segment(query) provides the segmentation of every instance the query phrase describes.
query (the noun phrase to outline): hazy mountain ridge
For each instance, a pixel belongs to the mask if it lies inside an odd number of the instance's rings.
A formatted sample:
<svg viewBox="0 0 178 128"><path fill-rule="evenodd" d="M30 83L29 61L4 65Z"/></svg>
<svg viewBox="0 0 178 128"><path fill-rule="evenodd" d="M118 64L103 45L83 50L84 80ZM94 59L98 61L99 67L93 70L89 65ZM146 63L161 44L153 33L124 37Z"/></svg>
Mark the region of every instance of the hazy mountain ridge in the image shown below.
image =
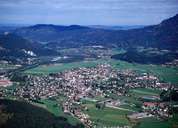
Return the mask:
<svg viewBox="0 0 178 128"><path fill-rule="evenodd" d="M59 35L65 31L70 31L77 30L88 29L88 27L78 26L78 25L64 26L50 25L50 24L48 25L42 24L38 24L33 26L28 27L24 27L16 30L15 32L16 34L21 36L25 38L30 40L42 42L55 41L59 38Z"/></svg>
<svg viewBox="0 0 178 128"><path fill-rule="evenodd" d="M136 46L153 47L154 47L162 49L167 49L176 50L178 47L178 15L177 15L173 17L164 21L157 25L150 26L142 28L129 30L108 30L91 28L80 26L67 26L45 25L36 25L34 26L21 28L16 30L15 33L23 37L34 41L45 42L53 42L53 44L49 44L48 46L57 47L64 46L69 47L73 46L74 47L78 47L84 45L104 45L111 46L116 45L119 47L125 47L123 48L130 47Z"/></svg>
<svg viewBox="0 0 178 128"><path fill-rule="evenodd" d="M102 29L109 30L125 30L136 29L145 27L145 25L126 25L120 26L122 25L118 26L114 26L104 25L91 25L87 27L94 28Z"/></svg>
<svg viewBox="0 0 178 128"><path fill-rule="evenodd" d="M91 28L77 25L65 26L47 25L39 24L34 26L26 27L19 28L14 31L13 34L5 33L0 35L0 56L3 57L9 56L20 57L27 57L30 55L26 53L33 53L38 56L43 55L57 55L55 49L59 47L76 47L92 45L103 45L109 47L115 47L128 48L140 46L147 47L154 47L160 49L166 49L174 51L178 49L178 15L163 21L159 25L155 25L137 29L127 30L108 30ZM46 42L46 45L39 44L38 42Z"/></svg>

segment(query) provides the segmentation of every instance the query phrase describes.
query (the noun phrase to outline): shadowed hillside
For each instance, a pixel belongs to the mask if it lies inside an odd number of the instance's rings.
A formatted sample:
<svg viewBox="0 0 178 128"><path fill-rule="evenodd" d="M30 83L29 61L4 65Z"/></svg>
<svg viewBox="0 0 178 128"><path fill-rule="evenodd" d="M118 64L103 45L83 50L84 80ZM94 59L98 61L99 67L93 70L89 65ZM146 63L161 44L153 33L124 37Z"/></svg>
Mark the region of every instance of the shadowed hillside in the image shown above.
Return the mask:
<svg viewBox="0 0 178 128"><path fill-rule="evenodd" d="M56 117L52 114L50 113L46 110L32 105L25 102L16 101L8 100L0 100L0 119L1 119L0 123L0 127L3 128L83 128L83 126L82 125L72 126L72 125L68 123L67 119L63 117Z"/></svg>
<svg viewBox="0 0 178 128"><path fill-rule="evenodd" d="M42 42L49 43L48 46L53 48L65 46L66 47L77 47L85 45L97 45L116 46L125 48L132 47L140 46L147 47L155 47L161 49L165 49L176 50L178 47L178 15L175 16L169 19L165 20L159 24L158 25L150 26L144 28L128 30L118 30L118 31L99 29L91 28L80 26L67 26L45 25L36 25L34 26L21 28L16 30L15 33L21 36L31 40Z"/></svg>

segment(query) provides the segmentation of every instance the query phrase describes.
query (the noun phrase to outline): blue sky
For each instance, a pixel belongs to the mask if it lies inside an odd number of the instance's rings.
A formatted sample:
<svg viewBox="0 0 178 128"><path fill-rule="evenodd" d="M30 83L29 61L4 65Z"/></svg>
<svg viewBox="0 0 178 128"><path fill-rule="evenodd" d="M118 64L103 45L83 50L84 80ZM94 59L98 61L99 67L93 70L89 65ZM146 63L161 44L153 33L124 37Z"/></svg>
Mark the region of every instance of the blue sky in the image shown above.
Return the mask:
<svg viewBox="0 0 178 128"><path fill-rule="evenodd" d="M144 25L157 24L163 20L169 17L173 16L178 13L178 0L0 0L0 24L4 24L8 23L15 24L53 24L68 25L72 24L89 25Z"/></svg>

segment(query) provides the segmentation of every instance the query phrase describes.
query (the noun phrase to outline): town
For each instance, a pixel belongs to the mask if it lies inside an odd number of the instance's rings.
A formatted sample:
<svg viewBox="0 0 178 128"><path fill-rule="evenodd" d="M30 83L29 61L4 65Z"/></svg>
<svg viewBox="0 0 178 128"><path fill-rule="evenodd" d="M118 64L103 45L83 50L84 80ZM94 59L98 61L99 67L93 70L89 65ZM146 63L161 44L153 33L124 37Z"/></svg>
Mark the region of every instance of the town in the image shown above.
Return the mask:
<svg viewBox="0 0 178 128"><path fill-rule="evenodd" d="M114 69L108 64L100 64L95 67L85 68L78 68L57 73L52 73L48 75L39 76L35 75L29 75L23 76L24 80L24 85L16 88L11 93L11 95L25 100L32 103L36 101L40 101L42 99L46 99L56 97L62 95L67 98L58 106L62 105L64 113L69 114L78 119L88 128L95 127L95 123L90 119L90 115L84 112L88 108L82 104L82 100L92 100L96 102L96 108L101 109L104 107L109 107L119 109L123 103L119 99L111 97L110 95L115 95L116 97L123 96L129 97L130 95L129 90L140 88L144 88L156 90L161 91L167 91L171 89L174 90L178 90L178 88L172 84L160 82L158 78L148 73L137 73L131 70L118 70ZM133 112L129 115L127 115L127 118L132 121L142 118L151 117L156 117L162 119L167 119L172 116L170 103L161 101L159 96L144 96L139 99L142 101L141 110L140 112ZM7 97L7 89L1 92L1 97ZM96 97L104 97L100 100L97 100Z"/></svg>

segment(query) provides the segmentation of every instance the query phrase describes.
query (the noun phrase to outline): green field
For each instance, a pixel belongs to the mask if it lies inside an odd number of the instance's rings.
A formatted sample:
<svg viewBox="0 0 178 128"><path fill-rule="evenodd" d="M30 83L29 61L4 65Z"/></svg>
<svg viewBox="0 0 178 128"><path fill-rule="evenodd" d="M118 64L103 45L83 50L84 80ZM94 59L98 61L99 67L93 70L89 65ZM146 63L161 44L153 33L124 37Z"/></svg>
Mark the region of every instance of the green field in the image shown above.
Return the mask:
<svg viewBox="0 0 178 128"><path fill-rule="evenodd" d="M176 121L178 118L177 117L175 118L170 119L167 121L162 121L158 120L155 118L146 118L141 120L141 121L136 128L177 128L178 126L178 121Z"/></svg>
<svg viewBox="0 0 178 128"><path fill-rule="evenodd" d="M104 109L98 109L95 107L95 103L87 103L83 105L86 106L87 106L88 110L84 112L87 113L89 115L91 120L94 121L97 126L118 126L131 125L127 118L126 117L127 113L128 114L132 112L128 111L117 109L105 107Z"/></svg>
<svg viewBox="0 0 178 128"><path fill-rule="evenodd" d="M155 96L159 96L161 92L162 91L150 89L144 88L136 88L138 89L134 89L130 90L130 94L131 92L132 94L141 96L145 95L148 96L146 95Z"/></svg>

